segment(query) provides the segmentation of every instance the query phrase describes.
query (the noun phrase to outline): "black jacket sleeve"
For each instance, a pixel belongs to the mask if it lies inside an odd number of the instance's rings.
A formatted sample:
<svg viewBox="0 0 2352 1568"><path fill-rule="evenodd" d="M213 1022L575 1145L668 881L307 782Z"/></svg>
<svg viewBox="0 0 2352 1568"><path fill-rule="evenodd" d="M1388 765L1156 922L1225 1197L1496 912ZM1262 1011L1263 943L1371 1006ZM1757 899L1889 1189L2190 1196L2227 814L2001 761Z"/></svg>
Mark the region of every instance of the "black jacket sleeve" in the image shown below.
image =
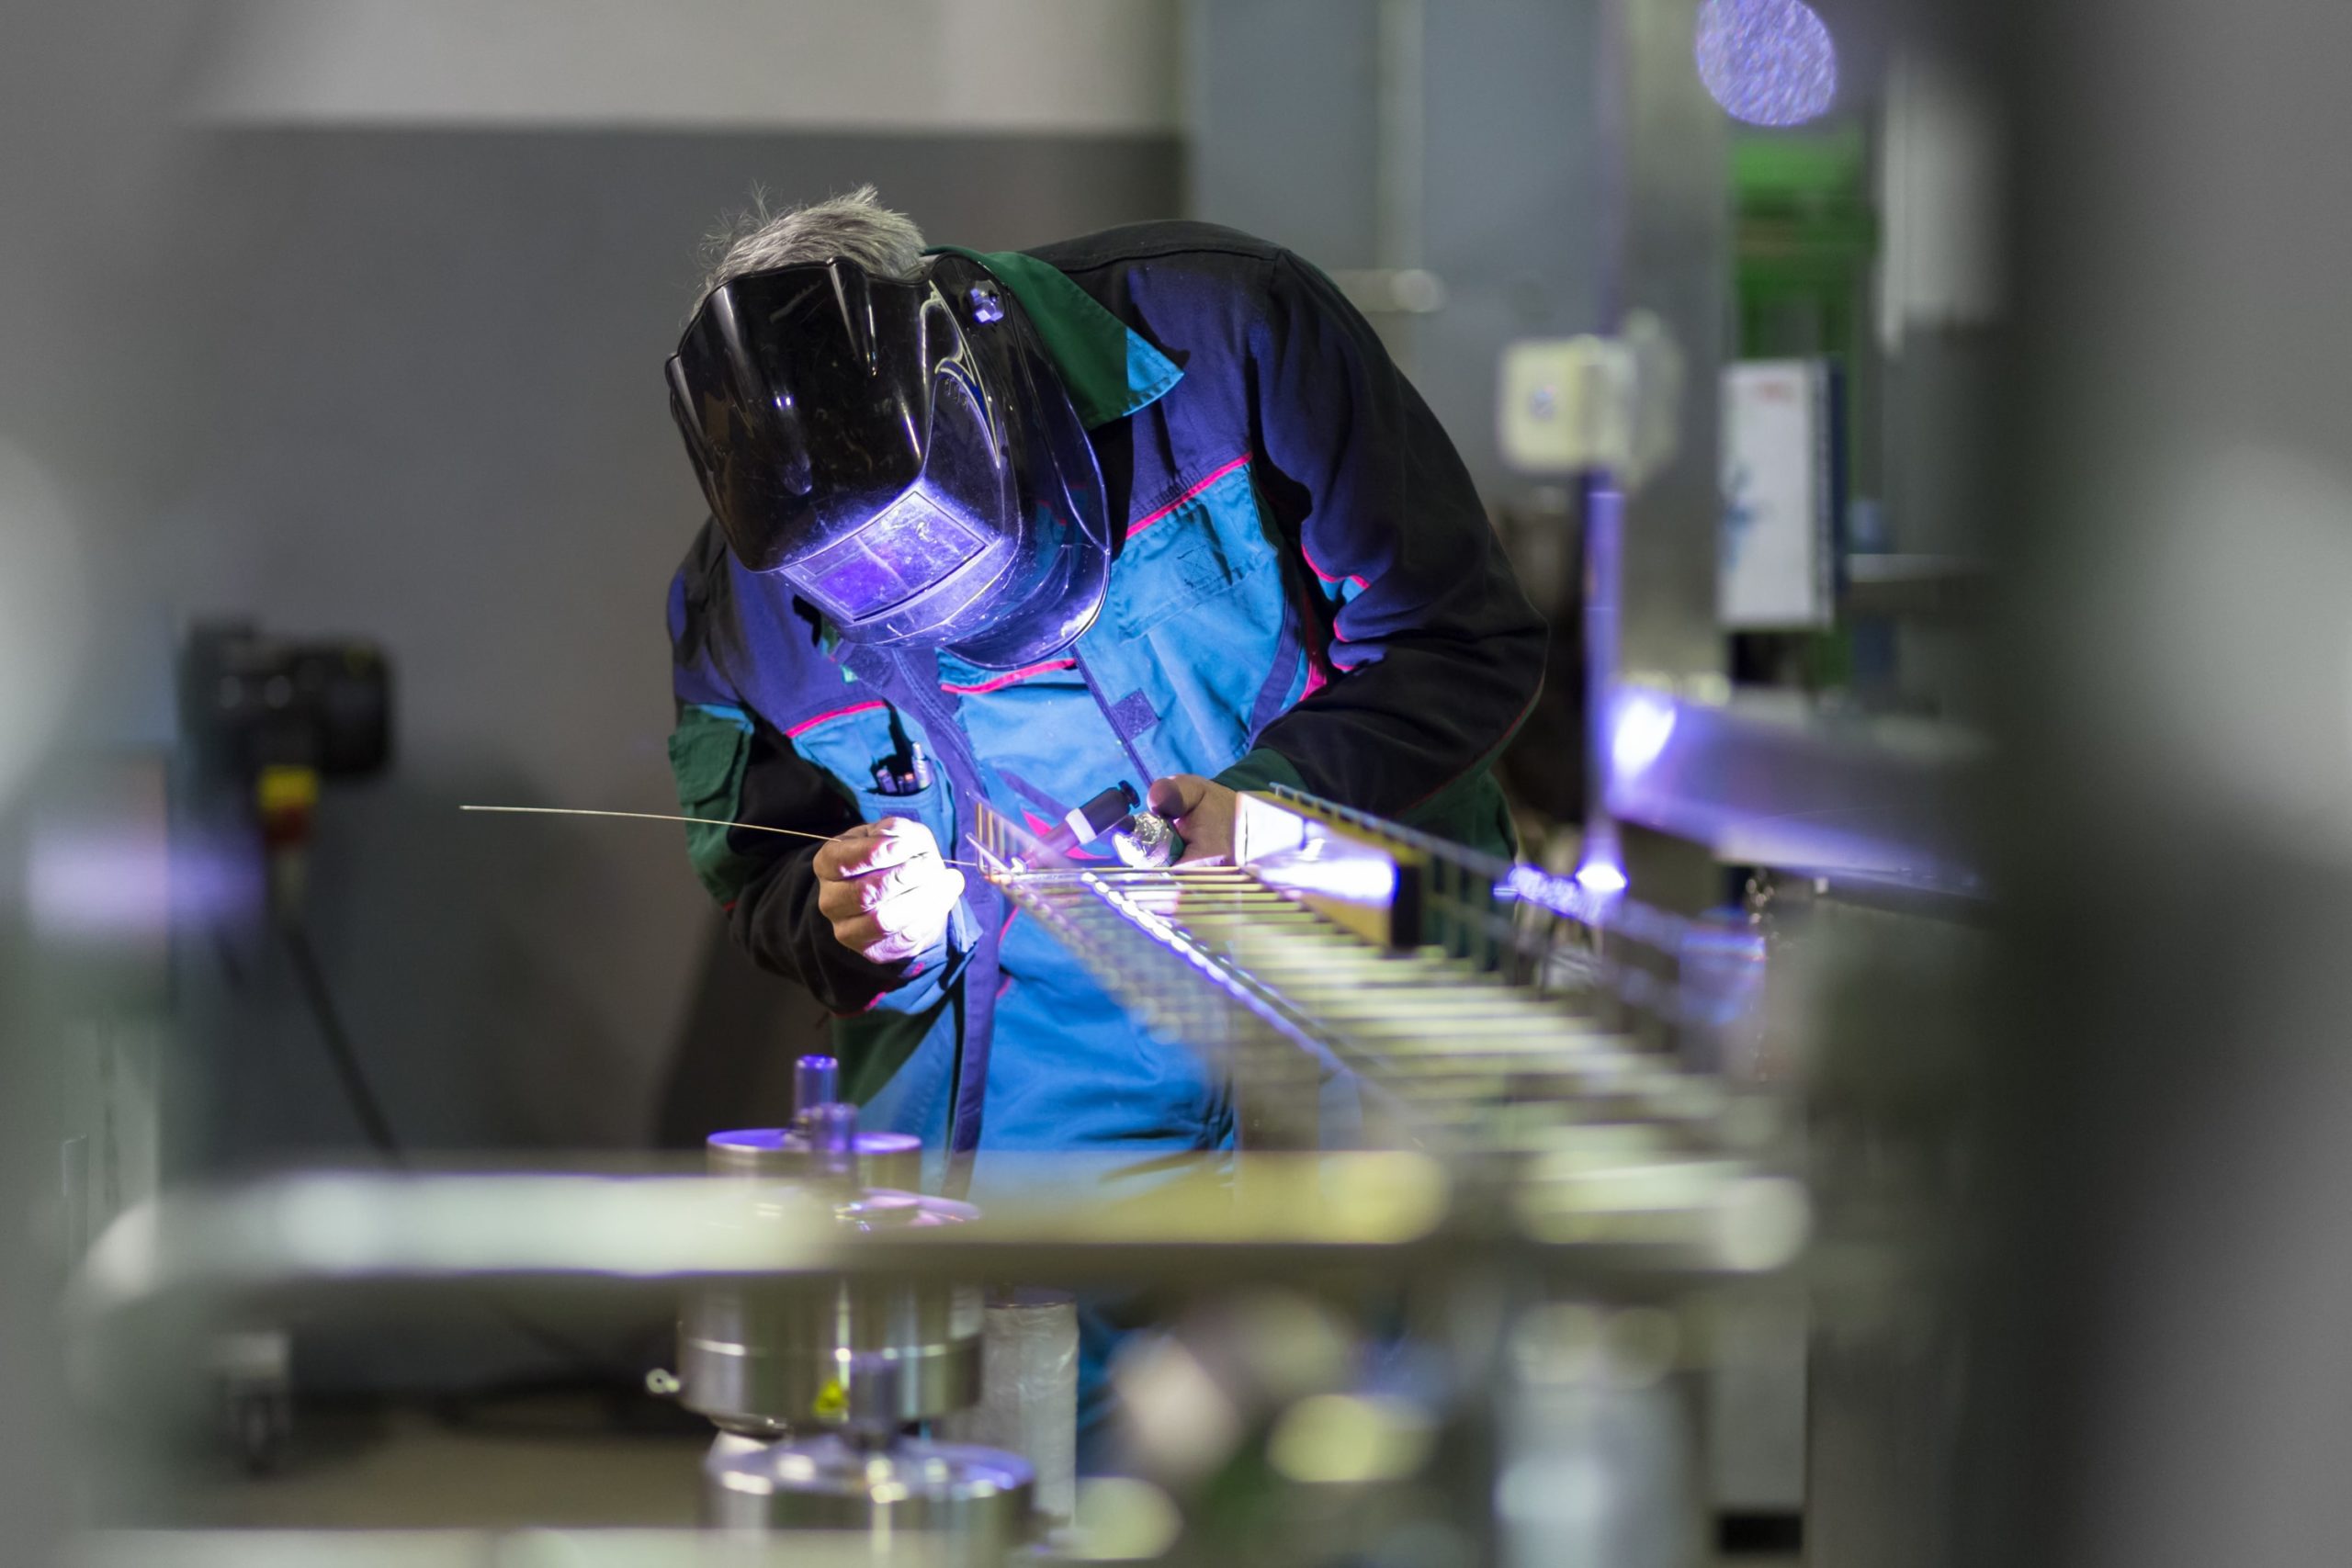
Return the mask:
<svg viewBox="0 0 2352 1568"><path fill-rule="evenodd" d="M865 1010L886 998L937 973L937 953L891 964L876 964L841 945L818 907L814 860L820 845L775 834L733 829L729 840L763 860L745 880L729 912L731 934L757 964L798 979L822 1004L839 1014ZM823 772L792 751L789 742L763 722L751 734L739 820L829 834L843 831L862 819Z"/></svg>
<svg viewBox="0 0 2352 1568"><path fill-rule="evenodd" d="M1335 605L1329 658L1337 677L1266 728L1258 742L1290 762L1308 790L1374 813L1405 818L1436 808L1456 787L1476 779L1525 717L1541 683L1547 632L1517 584L1466 471L1447 435L1364 319L1320 273L1284 253L1273 260L1250 351L1255 428L1270 506Z"/></svg>
<svg viewBox="0 0 2352 1568"><path fill-rule="evenodd" d="M927 1005L942 975L944 953L935 952L892 964L875 964L840 945L818 906L814 859L820 844L784 834L717 825L729 820L826 836L842 831L862 820L848 789L793 749L790 740L745 703L712 653L712 618L727 613L697 589L694 561L673 584L670 613L676 719L669 749L682 814L712 821L686 829L690 857L704 884L726 911L734 941L761 966L798 980L830 1010L849 1014L882 1004L909 1010Z"/></svg>

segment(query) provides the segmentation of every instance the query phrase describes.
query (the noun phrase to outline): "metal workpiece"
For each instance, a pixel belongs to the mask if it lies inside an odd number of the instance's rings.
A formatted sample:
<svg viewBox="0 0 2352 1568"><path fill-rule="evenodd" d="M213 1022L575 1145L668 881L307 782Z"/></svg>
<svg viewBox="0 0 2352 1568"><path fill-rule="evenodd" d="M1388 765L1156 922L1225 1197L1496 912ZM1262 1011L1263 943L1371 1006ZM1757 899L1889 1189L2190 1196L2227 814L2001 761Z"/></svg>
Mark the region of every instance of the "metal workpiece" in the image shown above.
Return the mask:
<svg viewBox="0 0 2352 1568"><path fill-rule="evenodd" d="M704 1523L719 1530L757 1536L790 1531L858 1532L869 1536L878 1550L896 1551L910 1538L935 1541L939 1554L922 1558L956 1568L993 1568L1031 1537L1035 1475L1029 1465L1012 1454L988 1448L907 1439L873 1446L836 1434L815 1434L744 1451L711 1453L704 1471Z"/></svg>
<svg viewBox="0 0 2352 1568"><path fill-rule="evenodd" d="M675 1391L682 1404L721 1427L702 1468L705 1523L743 1537L842 1531L863 1536L886 1558L913 1537L939 1562L987 1568L1031 1535L1035 1470L1017 1454L910 1440L908 1429L965 1411L981 1399L987 1320L982 1290L942 1268L912 1268L901 1271L705 1280L688 1290L681 1315ZM971 1204L865 1184L876 1166L920 1160L916 1140L859 1134L857 1107L839 1100L839 1069L831 1057L803 1056L797 1066L795 1127L715 1135L707 1144L711 1171L751 1199L739 1224L811 1224L811 1207L827 1211L834 1230L861 1236L910 1235L970 1225L979 1215ZM1056 1454L1070 1449L1075 1397L1062 1405ZM1041 1416L1029 1436L1053 1427Z"/></svg>
<svg viewBox="0 0 2352 1568"><path fill-rule="evenodd" d="M1354 1075L1379 1137L1491 1171L1509 1126L1608 1121L1659 1122L1693 1148L1713 1147L1728 1101L1719 1087L1669 1055L1696 1018L1717 1019L1720 998L1690 995L1692 985L1727 971L1717 944L1705 950L1713 967L1684 966L1696 946L1693 923L1623 899L1600 900L1571 884L1286 790L1241 796L1233 865L1157 874L1053 863L1018 829L983 808L973 841L1010 897L1086 963L1096 977L1157 1034L1208 1055L1233 1082L1244 1147L1305 1147L1316 1143L1323 1087L1340 1070Z"/></svg>
<svg viewBox="0 0 2352 1568"><path fill-rule="evenodd" d="M808 1171L808 1145L804 1136L793 1128L732 1129L712 1134L706 1141L707 1168L712 1176L734 1176L774 1180L796 1179ZM922 1149L920 1138L906 1134L860 1130L855 1136L858 1179L860 1186L912 1191L921 1186Z"/></svg>
<svg viewBox="0 0 2352 1568"><path fill-rule="evenodd" d="M839 1064L836 1058L828 1055L809 1054L797 1058L794 1075L794 1102L796 1122L812 1108L839 1101Z"/></svg>
<svg viewBox="0 0 2352 1568"><path fill-rule="evenodd" d="M730 1431L766 1435L815 1427L850 1427L882 1432L965 1407L978 1398L982 1321L979 1288L926 1271L898 1277L728 1281L699 1284L685 1297L679 1331L679 1402ZM811 1202L827 1207L834 1225L854 1233L910 1232L967 1224L978 1216L970 1204L857 1185L858 1143L854 1108L834 1102L808 1106L801 1113L800 1182L765 1190L738 1224L808 1224ZM767 1153L770 1140L735 1137L723 1145L726 1165Z"/></svg>
<svg viewBox="0 0 2352 1568"><path fill-rule="evenodd" d="M944 1282L847 1280L701 1285L691 1293L682 1317L679 1343L680 1403L730 1431L767 1434L816 1427L854 1426L883 1429L946 1414L974 1402L979 1392L980 1295L977 1287Z"/></svg>
<svg viewBox="0 0 2352 1568"><path fill-rule="evenodd" d="M859 1149L856 1106L831 1101L808 1107L798 1112L798 1128L808 1147L808 1179L834 1188L854 1190L858 1187Z"/></svg>

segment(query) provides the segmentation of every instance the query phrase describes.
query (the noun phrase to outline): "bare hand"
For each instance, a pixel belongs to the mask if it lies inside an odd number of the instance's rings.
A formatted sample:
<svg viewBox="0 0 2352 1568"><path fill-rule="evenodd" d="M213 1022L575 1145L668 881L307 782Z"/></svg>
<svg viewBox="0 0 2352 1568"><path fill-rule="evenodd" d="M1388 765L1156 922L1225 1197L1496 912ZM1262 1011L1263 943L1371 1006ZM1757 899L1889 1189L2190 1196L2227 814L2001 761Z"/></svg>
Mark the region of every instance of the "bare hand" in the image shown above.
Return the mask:
<svg viewBox="0 0 2352 1568"><path fill-rule="evenodd" d="M1185 842L1185 850L1178 863L1225 863L1232 855L1237 792L1199 775L1177 774L1156 780L1149 788L1148 803L1152 811L1170 819Z"/></svg>
<svg viewBox="0 0 2352 1568"><path fill-rule="evenodd" d="M814 858L819 910L831 923L837 942L874 963L896 963L920 954L943 938L951 910L967 887L964 874L945 864L931 829L917 821L895 817L859 826L820 846Z"/></svg>

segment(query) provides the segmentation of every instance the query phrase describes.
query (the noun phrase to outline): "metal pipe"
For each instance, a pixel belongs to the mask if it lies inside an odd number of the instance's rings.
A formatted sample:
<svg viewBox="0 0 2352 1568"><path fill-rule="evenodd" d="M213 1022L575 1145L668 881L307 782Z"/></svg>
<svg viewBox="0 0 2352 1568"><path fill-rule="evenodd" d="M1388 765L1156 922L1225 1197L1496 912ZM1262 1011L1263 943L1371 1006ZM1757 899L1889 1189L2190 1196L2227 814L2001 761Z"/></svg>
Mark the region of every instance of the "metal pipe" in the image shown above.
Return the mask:
<svg viewBox="0 0 2352 1568"><path fill-rule="evenodd" d="M1377 218L1376 265L1392 276L1420 268L1424 221L1426 130L1425 0L1382 0L1378 20L1375 191ZM1417 333L1411 314L1401 312L1383 318L1391 354L1409 375L1416 367Z"/></svg>
<svg viewBox="0 0 2352 1568"><path fill-rule="evenodd" d="M853 1105L833 1101L808 1106L801 1114L802 1128L809 1146L811 1178L818 1182L852 1188L857 1184L857 1108Z"/></svg>
<svg viewBox="0 0 2352 1568"><path fill-rule="evenodd" d="M794 1075L794 1109L796 1124L812 1110L840 1100L838 1061L831 1055L808 1055L797 1058Z"/></svg>

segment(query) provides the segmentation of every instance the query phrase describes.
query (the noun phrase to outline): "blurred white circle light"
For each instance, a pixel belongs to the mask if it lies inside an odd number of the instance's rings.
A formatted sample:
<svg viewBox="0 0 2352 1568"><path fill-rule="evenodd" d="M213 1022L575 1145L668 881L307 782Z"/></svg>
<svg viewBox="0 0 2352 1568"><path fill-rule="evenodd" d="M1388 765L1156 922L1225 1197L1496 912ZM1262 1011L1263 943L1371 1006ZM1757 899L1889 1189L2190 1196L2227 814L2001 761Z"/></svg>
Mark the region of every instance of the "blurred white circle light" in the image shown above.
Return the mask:
<svg viewBox="0 0 2352 1568"><path fill-rule="evenodd" d="M1828 109L1837 90L1836 48L1826 25L1803 0L1702 0L1697 20L1695 56L1700 75L1709 93L1732 117L1753 125L1792 127L1815 118Z"/></svg>

